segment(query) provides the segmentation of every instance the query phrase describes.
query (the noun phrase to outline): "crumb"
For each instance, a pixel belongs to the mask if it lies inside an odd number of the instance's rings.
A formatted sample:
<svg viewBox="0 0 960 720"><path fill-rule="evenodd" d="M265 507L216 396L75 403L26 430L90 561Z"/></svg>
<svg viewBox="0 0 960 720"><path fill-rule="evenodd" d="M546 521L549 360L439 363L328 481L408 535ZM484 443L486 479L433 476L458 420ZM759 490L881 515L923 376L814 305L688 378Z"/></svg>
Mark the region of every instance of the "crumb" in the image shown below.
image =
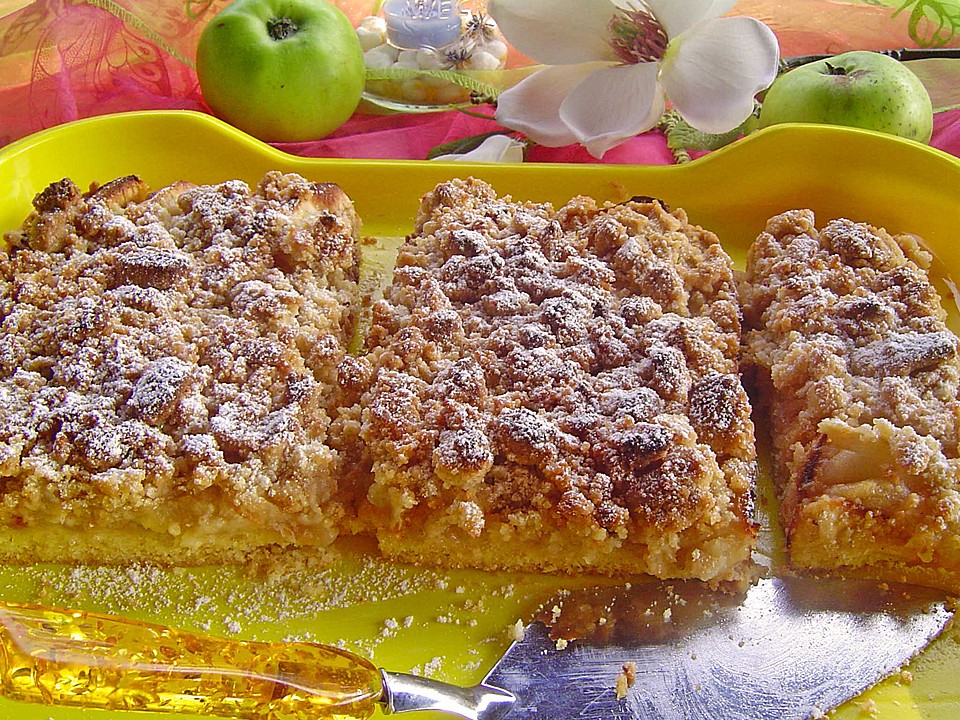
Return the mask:
<svg viewBox="0 0 960 720"><path fill-rule="evenodd" d="M908 670L902 670L899 674L899 679L902 684L908 685L912 684L914 677L912 672Z"/></svg>
<svg viewBox="0 0 960 720"><path fill-rule="evenodd" d="M561 638L556 640L555 646L558 651L563 650L568 646L568 640Z"/></svg>
<svg viewBox="0 0 960 720"><path fill-rule="evenodd" d="M443 661L443 657L437 656L424 664L422 672L424 677L432 677L436 675L440 672Z"/></svg>
<svg viewBox="0 0 960 720"><path fill-rule="evenodd" d="M877 716L878 710L875 700L868 699L859 703L860 711L863 714L873 717Z"/></svg>
<svg viewBox="0 0 960 720"><path fill-rule="evenodd" d="M670 622L672 617L672 608L668 608L664 610L663 614L663 618L664 622Z"/></svg>
<svg viewBox="0 0 960 720"><path fill-rule="evenodd" d="M622 665L621 673L624 675L627 681L627 686L632 687L636 681L637 673L637 667L636 662L628 661Z"/></svg>
<svg viewBox="0 0 960 720"><path fill-rule="evenodd" d="M509 638L515 642L521 642L525 637L525 627L522 621L519 618L509 629Z"/></svg>

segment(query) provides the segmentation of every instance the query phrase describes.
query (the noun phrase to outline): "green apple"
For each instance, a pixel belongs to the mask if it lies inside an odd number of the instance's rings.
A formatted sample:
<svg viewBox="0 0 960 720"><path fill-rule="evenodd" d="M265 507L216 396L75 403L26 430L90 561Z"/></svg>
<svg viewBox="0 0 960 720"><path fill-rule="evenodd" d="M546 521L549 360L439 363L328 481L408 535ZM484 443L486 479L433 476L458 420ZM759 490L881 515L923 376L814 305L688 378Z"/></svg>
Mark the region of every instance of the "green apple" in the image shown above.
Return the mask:
<svg viewBox="0 0 960 720"><path fill-rule="evenodd" d="M901 62L880 53L868 51L852 51L797 67L779 76L764 95L759 120L760 127L789 122L823 123L859 127L888 133L926 143L932 135L933 111L929 94L917 76Z"/></svg>
<svg viewBox="0 0 960 720"><path fill-rule="evenodd" d="M361 47L354 28L342 11L324 0L235 0L210 20L201 33L197 48L197 74L204 100L215 114L242 130L268 142L301 141L321 138L343 124L358 106L364 86L365 68Z"/></svg>

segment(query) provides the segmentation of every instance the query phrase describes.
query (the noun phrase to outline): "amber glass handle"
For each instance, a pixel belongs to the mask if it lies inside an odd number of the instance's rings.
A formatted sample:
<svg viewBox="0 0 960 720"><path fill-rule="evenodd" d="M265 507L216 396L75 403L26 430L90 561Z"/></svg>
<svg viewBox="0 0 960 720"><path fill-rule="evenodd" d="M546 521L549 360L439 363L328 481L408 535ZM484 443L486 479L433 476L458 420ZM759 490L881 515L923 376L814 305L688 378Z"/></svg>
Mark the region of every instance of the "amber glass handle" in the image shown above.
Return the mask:
<svg viewBox="0 0 960 720"><path fill-rule="evenodd" d="M372 716L383 693L380 671L369 662L346 651L314 643L265 643L210 637L106 615L0 601L0 694L14 700L105 709L174 712L242 719L271 720L315 719L362 720Z"/></svg>

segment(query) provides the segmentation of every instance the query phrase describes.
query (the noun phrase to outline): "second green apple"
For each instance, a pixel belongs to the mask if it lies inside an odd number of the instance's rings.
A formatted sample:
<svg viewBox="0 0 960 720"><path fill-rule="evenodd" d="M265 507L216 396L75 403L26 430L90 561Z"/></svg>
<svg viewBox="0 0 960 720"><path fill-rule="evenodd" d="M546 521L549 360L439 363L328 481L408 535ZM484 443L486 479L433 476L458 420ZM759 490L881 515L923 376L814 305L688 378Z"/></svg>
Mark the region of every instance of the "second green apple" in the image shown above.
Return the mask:
<svg viewBox="0 0 960 720"><path fill-rule="evenodd" d="M919 78L902 63L891 57L872 51L853 51L798 67L778 77L768 90L763 100L759 122L760 127L789 122L823 123L850 126L883 132L926 143L931 139L933 124L933 111L929 95Z"/></svg>

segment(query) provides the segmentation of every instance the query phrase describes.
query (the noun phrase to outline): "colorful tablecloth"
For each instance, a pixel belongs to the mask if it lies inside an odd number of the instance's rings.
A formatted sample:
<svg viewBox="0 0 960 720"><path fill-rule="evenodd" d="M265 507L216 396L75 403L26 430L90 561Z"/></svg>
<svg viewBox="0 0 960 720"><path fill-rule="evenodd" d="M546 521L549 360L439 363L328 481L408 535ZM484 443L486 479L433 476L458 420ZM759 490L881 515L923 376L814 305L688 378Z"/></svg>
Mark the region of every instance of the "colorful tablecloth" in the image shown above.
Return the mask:
<svg viewBox="0 0 960 720"><path fill-rule="evenodd" d="M140 109L205 109L193 67L196 41L203 26L228 0L0 0L0 146L53 125L97 114ZM960 45L960 0L863 0L857 3L834 0L740 0L733 13L758 17L776 31L783 56L865 49ZM421 159L436 145L498 128L494 121L449 111L418 115L357 115L332 135L319 141L280 146L287 151L308 156ZM927 84L938 110L932 145L960 156L960 110L946 108L960 104L960 60L925 60L912 64ZM604 163L667 163L675 161L660 132L654 130L607 153ZM529 161L598 162L578 146L554 149L533 148ZM374 0L339 0L338 4L355 23L373 10ZM522 64L526 59L513 55L511 63Z"/></svg>

